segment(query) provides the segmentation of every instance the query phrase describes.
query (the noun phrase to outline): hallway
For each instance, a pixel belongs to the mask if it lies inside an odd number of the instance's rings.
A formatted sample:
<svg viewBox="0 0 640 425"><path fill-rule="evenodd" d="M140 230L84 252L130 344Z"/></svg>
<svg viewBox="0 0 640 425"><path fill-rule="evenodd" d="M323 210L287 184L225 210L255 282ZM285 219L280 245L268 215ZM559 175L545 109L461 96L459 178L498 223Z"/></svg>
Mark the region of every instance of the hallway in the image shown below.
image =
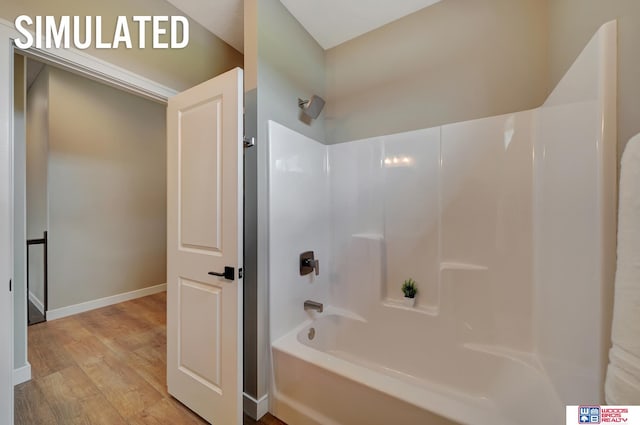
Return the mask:
<svg viewBox="0 0 640 425"><path fill-rule="evenodd" d="M31 326L29 330L29 358L32 368L32 380L15 387L15 425L54 424L207 424L203 420L170 396L166 390L166 292L53 321ZM259 422L245 418L245 425L284 425L280 421L268 415Z"/></svg>

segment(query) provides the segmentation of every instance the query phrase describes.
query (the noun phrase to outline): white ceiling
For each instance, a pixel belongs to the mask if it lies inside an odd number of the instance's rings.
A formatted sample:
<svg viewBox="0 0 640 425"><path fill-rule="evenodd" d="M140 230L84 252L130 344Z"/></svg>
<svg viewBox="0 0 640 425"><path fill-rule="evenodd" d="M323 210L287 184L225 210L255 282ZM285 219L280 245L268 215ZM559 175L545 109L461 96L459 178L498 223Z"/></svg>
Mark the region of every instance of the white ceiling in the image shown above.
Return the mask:
<svg viewBox="0 0 640 425"><path fill-rule="evenodd" d="M280 0L290 12L306 29L324 49L329 49L370 31L438 2L441 0Z"/></svg>
<svg viewBox="0 0 640 425"><path fill-rule="evenodd" d="M328 49L440 1L441 0L280 0L290 12L306 29L324 49ZM243 0L167 0L213 33L241 52L243 51Z"/></svg>

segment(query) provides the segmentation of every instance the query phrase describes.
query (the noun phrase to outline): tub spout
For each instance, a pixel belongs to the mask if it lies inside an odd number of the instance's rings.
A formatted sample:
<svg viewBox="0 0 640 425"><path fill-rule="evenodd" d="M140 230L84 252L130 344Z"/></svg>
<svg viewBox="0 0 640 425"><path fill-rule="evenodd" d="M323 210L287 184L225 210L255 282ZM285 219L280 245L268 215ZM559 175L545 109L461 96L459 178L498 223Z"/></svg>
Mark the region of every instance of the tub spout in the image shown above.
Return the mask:
<svg viewBox="0 0 640 425"><path fill-rule="evenodd" d="M309 300L305 300L307 301L304 301L304 310L314 310L320 313L324 312L323 311L323 304L321 303Z"/></svg>

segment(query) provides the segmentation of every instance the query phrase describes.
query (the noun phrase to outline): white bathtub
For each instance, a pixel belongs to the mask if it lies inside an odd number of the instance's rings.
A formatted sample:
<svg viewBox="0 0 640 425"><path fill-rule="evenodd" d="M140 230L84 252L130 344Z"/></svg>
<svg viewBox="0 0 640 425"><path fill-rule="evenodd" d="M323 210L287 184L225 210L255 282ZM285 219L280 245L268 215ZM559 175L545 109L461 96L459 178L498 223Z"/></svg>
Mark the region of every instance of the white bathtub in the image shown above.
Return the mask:
<svg viewBox="0 0 640 425"><path fill-rule="evenodd" d="M530 356L489 347L449 344L430 345L429 340L406 331L398 332L392 325L385 328L339 314L323 313L273 343L273 362L274 384L271 411L290 425L322 424L327 425L448 424L493 425L563 424L564 409L546 375ZM313 341L308 338L311 327L315 333Z"/></svg>

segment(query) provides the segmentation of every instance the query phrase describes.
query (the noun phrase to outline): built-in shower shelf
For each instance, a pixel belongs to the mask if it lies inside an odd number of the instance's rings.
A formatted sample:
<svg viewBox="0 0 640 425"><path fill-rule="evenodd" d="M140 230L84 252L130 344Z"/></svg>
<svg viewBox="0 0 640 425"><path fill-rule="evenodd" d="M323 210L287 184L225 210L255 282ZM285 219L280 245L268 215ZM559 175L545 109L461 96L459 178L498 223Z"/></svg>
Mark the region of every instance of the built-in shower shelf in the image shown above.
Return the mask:
<svg viewBox="0 0 640 425"><path fill-rule="evenodd" d="M439 316L439 306L419 306L409 307L404 304L402 300L388 298L383 301L383 306L391 308L410 311L431 316Z"/></svg>
<svg viewBox="0 0 640 425"><path fill-rule="evenodd" d="M449 270L472 270L485 271L489 268L486 266L479 265L467 263L453 262L442 262L440 265L440 271Z"/></svg>

